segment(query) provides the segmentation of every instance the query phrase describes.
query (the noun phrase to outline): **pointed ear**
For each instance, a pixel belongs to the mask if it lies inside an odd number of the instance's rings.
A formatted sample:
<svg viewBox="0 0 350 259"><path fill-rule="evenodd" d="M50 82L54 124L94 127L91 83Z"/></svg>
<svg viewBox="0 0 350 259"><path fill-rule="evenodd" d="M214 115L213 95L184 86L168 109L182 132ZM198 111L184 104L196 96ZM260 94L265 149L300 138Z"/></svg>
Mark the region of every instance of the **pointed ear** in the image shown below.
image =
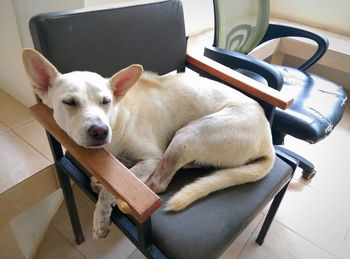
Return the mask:
<svg viewBox="0 0 350 259"><path fill-rule="evenodd" d="M46 58L36 51L32 49L24 49L22 53L22 59L26 72L32 83L33 89L36 94L41 98L45 97L48 91L51 86L52 81L56 78L59 73L57 70Z"/></svg>
<svg viewBox="0 0 350 259"><path fill-rule="evenodd" d="M126 93L131 86L134 85L141 76L143 72L143 68L141 65L135 64L134 64L120 71L113 75L110 79L110 84L114 95L117 101L119 101Z"/></svg>

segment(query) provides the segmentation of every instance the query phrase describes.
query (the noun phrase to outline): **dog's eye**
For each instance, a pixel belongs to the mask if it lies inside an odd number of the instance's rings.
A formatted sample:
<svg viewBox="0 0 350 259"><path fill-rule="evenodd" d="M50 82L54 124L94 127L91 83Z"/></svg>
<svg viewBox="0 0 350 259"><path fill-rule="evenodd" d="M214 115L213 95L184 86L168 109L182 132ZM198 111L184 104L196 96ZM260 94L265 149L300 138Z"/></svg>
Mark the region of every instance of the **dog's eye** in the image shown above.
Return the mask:
<svg viewBox="0 0 350 259"><path fill-rule="evenodd" d="M62 102L67 105L72 107L76 107L77 106L77 102L73 99L66 99L68 100L63 100Z"/></svg>
<svg viewBox="0 0 350 259"><path fill-rule="evenodd" d="M102 103L104 105L111 103L111 99L110 99L106 97L104 97Z"/></svg>

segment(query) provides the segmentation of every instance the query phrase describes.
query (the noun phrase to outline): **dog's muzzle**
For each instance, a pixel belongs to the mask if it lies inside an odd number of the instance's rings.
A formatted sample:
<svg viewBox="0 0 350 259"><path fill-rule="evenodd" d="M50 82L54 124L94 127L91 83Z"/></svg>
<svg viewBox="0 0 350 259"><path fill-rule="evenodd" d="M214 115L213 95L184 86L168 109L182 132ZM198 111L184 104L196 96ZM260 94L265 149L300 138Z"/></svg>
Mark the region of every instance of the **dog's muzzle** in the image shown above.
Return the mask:
<svg viewBox="0 0 350 259"><path fill-rule="evenodd" d="M109 130L108 126L101 122L97 122L88 128L87 133L90 138L90 142L89 146L93 147L98 146L100 146L106 143L109 134Z"/></svg>

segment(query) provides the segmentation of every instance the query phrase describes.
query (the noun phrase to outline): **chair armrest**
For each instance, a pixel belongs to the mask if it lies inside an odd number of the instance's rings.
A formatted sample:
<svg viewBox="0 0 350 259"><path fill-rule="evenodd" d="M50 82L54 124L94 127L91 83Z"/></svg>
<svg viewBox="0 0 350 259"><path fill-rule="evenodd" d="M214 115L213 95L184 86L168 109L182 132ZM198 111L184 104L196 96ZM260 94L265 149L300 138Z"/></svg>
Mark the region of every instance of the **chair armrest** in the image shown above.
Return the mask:
<svg viewBox="0 0 350 259"><path fill-rule="evenodd" d="M301 37L310 39L317 43L318 47L314 55L309 58L305 63L297 68L304 71L311 67L314 64L324 55L328 48L329 43L327 38L322 37L312 32L297 28L284 25L276 24L269 24L267 31L265 35L259 44L263 43L270 40L283 37Z"/></svg>
<svg viewBox="0 0 350 259"><path fill-rule="evenodd" d="M252 96L256 97L274 106L278 107L282 109L286 109L293 103L293 98L289 97L274 89L254 80L227 67L215 61L195 52L190 52L192 53L187 53L186 61L188 66L195 69L197 68L215 77L224 82L229 84L233 87L241 90Z"/></svg>
<svg viewBox="0 0 350 259"><path fill-rule="evenodd" d="M151 216L153 212L161 207L161 199L132 173L119 161L111 154L103 148L93 149L88 149L78 145L60 128L54 120L52 109L43 104L36 104L29 109L33 115L39 122L57 141L61 143L72 156L90 173L94 176L116 197L121 199L127 203L130 209L130 213L135 219L141 223Z"/></svg>
<svg viewBox="0 0 350 259"><path fill-rule="evenodd" d="M257 59L253 57L234 51L224 49L216 47L206 47L204 53L205 56L218 62L233 69L239 68L251 71L260 75L265 78L269 86L277 90L281 90L283 83L283 77L279 71L269 64L263 61Z"/></svg>

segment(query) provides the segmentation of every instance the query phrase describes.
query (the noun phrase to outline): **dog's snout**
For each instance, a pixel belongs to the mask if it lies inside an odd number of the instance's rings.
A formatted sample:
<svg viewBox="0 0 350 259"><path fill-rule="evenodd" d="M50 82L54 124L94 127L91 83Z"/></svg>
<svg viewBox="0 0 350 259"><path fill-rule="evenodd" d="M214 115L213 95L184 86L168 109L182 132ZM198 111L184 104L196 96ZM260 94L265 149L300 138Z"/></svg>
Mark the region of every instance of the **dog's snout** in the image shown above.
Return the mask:
<svg viewBox="0 0 350 259"><path fill-rule="evenodd" d="M99 123L100 124L95 124L91 126L88 130L88 133L93 139L98 140L103 140L107 138L108 134L108 128L105 124Z"/></svg>

